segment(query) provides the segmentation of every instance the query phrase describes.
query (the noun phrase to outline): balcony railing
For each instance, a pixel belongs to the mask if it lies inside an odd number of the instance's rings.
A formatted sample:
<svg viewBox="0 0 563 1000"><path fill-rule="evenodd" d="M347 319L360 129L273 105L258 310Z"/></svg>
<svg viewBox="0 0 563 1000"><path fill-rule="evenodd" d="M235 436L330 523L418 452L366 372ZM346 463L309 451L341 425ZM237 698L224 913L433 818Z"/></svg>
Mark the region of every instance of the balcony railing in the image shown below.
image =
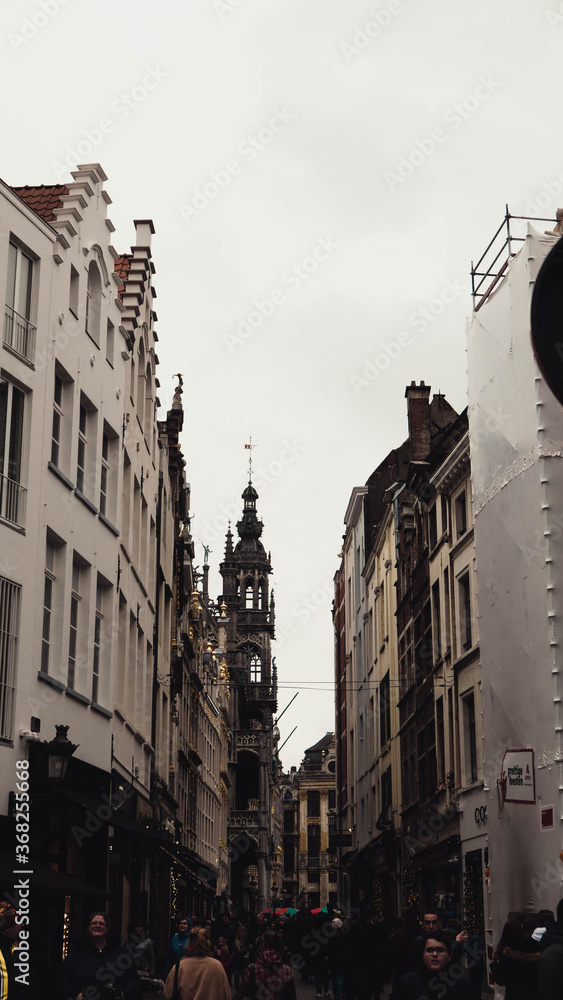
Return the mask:
<svg viewBox="0 0 563 1000"><path fill-rule="evenodd" d="M258 812L255 810L245 810L243 811L235 811L231 813L230 827L232 833L234 828L258 828Z"/></svg>
<svg viewBox="0 0 563 1000"><path fill-rule="evenodd" d="M315 869L328 868L329 864L328 856L324 851L323 853L314 855L310 854L300 854L299 859L299 867L302 869Z"/></svg>
<svg viewBox="0 0 563 1000"><path fill-rule="evenodd" d="M3 342L8 347L23 358L32 363L35 356L36 328L31 324L29 320L17 313L13 308L6 304L5 307L5 316Z"/></svg>
<svg viewBox="0 0 563 1000"><path fill-rule="evenodd" d="M24 526L26 506L27 490L18 483L4 476L0 476L0 516L13 523L19 526Z"/></svg>

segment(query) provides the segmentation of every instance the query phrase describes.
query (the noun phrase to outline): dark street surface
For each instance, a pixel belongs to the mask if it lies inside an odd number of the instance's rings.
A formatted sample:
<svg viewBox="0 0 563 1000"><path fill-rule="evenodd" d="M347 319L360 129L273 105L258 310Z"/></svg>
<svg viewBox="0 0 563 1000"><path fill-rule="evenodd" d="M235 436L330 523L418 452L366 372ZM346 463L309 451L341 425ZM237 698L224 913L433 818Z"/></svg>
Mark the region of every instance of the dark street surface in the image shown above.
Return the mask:
<svg viewBox="0 0 563 1000"><path fill-rule="evenodd" d="M294 975L296 986L297 1000L316 1000L317 994L313 982L303 982L299 973L295 971ZM391 984L389 981L385 986L380 996L382 1000L387 1000L391 992ZM331 990L330 995L330 1000L335 1000Z"/></svg>

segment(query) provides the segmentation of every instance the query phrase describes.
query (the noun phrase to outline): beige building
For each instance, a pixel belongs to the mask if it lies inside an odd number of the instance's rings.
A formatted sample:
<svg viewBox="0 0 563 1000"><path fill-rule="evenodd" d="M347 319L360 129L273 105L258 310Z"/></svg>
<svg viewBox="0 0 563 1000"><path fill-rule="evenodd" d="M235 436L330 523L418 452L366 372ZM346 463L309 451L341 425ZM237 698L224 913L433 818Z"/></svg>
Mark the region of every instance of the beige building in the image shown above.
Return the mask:
<svg viewBox="0 0 563 1000"><path fill-rule="evenodd" d="M306 751L300 769L292 768L290 773L282 776L280 791L283 803L283 876L281 898L283 905L306 906L311 909L329 904L336 905L338 896L336 854L332 848L336 827L336 793L335 786L336 758L334 733L327 733L324 737Z"/></svg>

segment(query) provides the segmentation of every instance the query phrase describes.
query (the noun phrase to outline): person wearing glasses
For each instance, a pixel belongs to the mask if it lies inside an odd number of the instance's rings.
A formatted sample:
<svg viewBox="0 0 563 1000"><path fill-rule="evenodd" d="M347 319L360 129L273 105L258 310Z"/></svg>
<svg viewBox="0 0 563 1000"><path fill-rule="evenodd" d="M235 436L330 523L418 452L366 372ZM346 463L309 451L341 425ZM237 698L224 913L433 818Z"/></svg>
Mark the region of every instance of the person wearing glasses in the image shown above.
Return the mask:
<svg viewBox="0 0 563 1000"><path fill-rule="evenodd" d="M95 997L101 1000L115 1000L120 997L129 1000L141 1000L142 990L131 955L111 937L108 916L103 912L94 912L88 919L86 933L75 941L61 967L55 995L58 1000L83 1000Z"/></svg>
<svg viewBox="0 0 563 1000"><path fill-rule="evenodd" d="M422 960L418 969L401 976L396 983L391 1000L465 1000L472 1000L472 991L470 984L465 977L465 970L462 964L451 961L451 940L441 929L426 934L423 941Z"/></svg>

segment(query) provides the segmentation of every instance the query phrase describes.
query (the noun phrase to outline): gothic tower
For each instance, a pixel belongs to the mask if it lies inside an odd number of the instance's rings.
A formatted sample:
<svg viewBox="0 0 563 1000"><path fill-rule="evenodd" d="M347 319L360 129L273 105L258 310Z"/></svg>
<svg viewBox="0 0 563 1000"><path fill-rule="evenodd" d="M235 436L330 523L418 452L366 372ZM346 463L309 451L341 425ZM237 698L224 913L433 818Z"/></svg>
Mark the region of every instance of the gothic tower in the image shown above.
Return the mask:
<svg viewBox="0 0 563 1000"><path fill-rule="evenodd" d="M231 899L249 909L261 910L270 905L270 873L274 856L272 804L274 784L278 781L275 739L274 714L277 708L277 677L271 647L274 636L274 599L269 587L269 576L272 572L270 558L261 541L263 522L258 518L256 508L257 493L250 481L243 494L243 513L236 526L239 540L234 547L230 525L226 538L225 556L220 568L224 591L218 602L227 608L227 657L230 686L230 715L233 727L230 765L231 791L229 833L229 846L231 854Z"/></svg>

